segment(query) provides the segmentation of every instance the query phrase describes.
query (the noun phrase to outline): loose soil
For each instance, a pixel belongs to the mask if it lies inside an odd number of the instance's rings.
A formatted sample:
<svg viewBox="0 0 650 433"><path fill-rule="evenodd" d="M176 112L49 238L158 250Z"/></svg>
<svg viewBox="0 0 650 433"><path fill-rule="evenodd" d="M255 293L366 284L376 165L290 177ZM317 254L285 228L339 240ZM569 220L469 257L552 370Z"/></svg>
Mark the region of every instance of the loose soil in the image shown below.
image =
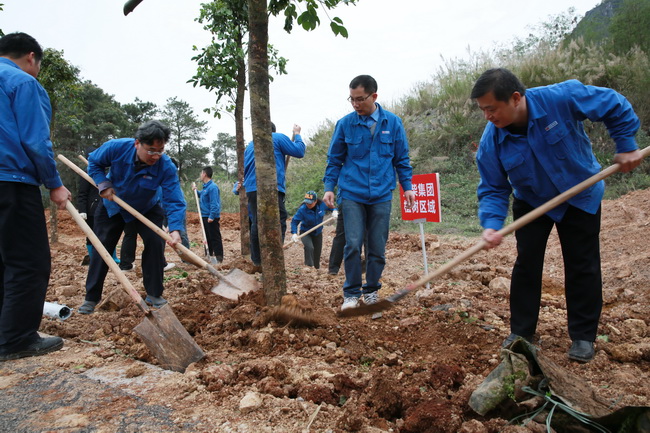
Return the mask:
<svg viewBox="0 0 650 433"><path fill-rule="evenodd" d="M539 431L526 427L506 427L508 416L497 410L480 417L467 406L469 395L500 362L500 344L509 332L508 284L515 253L514 239L510 236L499 249L481 252L426 287L400 301L378 321L365 317L338 319L335 313L342 302L343 271L336 276L327 274L327 260L335 228L325 227L321 269L304 268L301 245L285 250L287 289L317 322L312 326L276 322L259 291L232 302L209 292L217 280L207 272L183 263L168 248L167 259L178 267L166 273L165 294L177 316L207 356L181 373L161 369L133 329L143 319L140 310L126 298L113 275L107 276L101 308L89 317L75 312L83 301L87 268L81 265L85 252L84 236L66 212L59 212L59 241L52 246L52 274L47 300L74 308L72 316L65 321L44 317L40 331L65 338L64 349L51 355L0 363L0 431L131 432L456 432ZM650 252L650 190L633 192L615 201L604 201L601 243L604 286L604 305L595 360L587 364L572 363L565 355L571 343L567 334L561 250L555 232L549 242L543 282L543 295L536 344L544 355L591 387L598 398L612 403L612 408L650 405ZM380 296L387 297L424 273L419 234L390 233ZM234 267L252 273L252 264L240 255L238 214L225 214L221 219L226 261L217 267L226 272ZM425 239L430 270L468 249L477 239L428 234ZM188 213L188 229L195 253L202 254L199 220L195 213ZM135 271L125 274L143 294L139 259Z"/></svg>

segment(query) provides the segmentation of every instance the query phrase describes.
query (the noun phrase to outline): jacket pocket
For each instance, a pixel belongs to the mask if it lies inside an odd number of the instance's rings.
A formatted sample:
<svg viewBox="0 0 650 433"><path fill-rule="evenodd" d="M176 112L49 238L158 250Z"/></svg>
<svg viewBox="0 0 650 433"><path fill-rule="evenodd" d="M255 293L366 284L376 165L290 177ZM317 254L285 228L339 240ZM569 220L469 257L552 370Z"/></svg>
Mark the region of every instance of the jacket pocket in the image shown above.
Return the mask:
<svg viewBox="0 0 650 433"><path fill-rule="evenodd" d="M355 135L346 136L345 139L350 157L358 159L365 157L367 152L367 148L362 144L362 140L361 136Z"/></svg>
<svg viewBox="0 0 650 433"><path fill-rule="evenodd" d="M386 157L393 157L395 152L394 151L394 141L393 134L390 133L390 131L379 131L380 145L380 155Z"/></svg>
<svg viewBox="0 0 650 433"><path fill-rule="evenodd" d="M568 154L566 144L566 139L570 137L570 129L569 121L565 121L564 123L559 123L551 129L544 133L544 137L546 141L550 146L551 151L556 158L561 159L566 159Z"/></svg>
<svg viewBox="0 0 650 433"><path fill-rule="evenodd" d="M508 175L511 184L516 188L531 185L531 172L525 163L525 157L520 153L516 153L504 159L503 158L502 163Z"/></svg>

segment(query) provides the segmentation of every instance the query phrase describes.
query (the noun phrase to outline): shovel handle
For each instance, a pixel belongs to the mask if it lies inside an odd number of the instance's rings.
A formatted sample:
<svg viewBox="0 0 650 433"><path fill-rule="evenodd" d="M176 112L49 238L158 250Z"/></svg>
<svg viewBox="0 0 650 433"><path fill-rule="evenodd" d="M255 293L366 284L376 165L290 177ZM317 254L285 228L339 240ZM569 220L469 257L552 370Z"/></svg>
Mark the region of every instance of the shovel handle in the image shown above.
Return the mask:
<svg viewBox="0 0 650 433"><path fill-rule="evenodd" d="M308 230L298 236L298 240L309 234L320 227L330 222L336 218L332 217L331 217ZM283 248L286 249L296 243L292 241L284 245Z"/></svg>
<svg viewBox="0 0 650 433"><path fill-rule="evenodd" d="M77 210L70 201L66 201L66 208L81 229L93 245L95 251L99 254L122 285L125 291L135 302L138 306L145 314L149 314L150 310L140 295L123 273L113 259L111 254L107 250L84 219L82 218Z"/></svg>
<svg viewBox="0 0 650 433"><path fill-rule="evenodd" d="M172 237L166 232L156 225L135 209L116 195L113 195L113 200L120 206L166 241L173 242ZM222 277L217 270L190 250L181 244L177 244L172 248L184 259L199 267L204 268L217 277ZM57 157L70 168L85 179L92 185L97 186L92 178L84 171L77 166L64 156L60 154Z"/></svg>
<svg viewBox="0 0 650 433"><path fill-rule="evenodd" d="M616 163L583 181L524 215L497 232L503 236L510 234L523 227L544 214L600 181L619 171L621 165ZM427 274L390 297L392 301L396 300L424 285L438 276L446 273L460 263L466 260L483 249L487 246L487 242L481 240L463 253L440 267L431 273ZM640 151L643 158L647 157L650 153L650 145Z"/></svg>

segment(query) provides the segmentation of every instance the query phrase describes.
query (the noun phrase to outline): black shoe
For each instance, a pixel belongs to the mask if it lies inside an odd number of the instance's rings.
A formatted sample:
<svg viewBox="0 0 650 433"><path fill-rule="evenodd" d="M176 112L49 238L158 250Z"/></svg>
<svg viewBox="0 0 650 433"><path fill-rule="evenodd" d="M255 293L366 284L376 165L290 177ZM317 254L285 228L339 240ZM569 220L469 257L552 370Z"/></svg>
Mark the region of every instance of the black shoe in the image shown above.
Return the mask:
<svg viewBox="0 0 650 433"><path fill-rule="evenodd" d="M582 340L574 340L568 354L568 358L575 361L586 363L593 359L594 355L595 355L594 344L593 342Z"/></svg>
<svg viewBox="0 0 650 433"><path fill-rule="evenodd" d="M126 272L131 271L134 269L134 265L132 264L130 264L120 263L119 267L121 270Z"/></svg>
<svg viewBox="0 0 650 433"><path fill-rule="evenodd" d="M339 271L339 269L329 269L328 274L331 275L337 275Z"/></svg>
<svg viewBox="0 0 650 433"><path fill-rule="evenodd" d="M81 315L82 314L88 315L93 313L97 304L97 302L89 301L84 301L84 303L79 307L78 311Z"/></svg>
<svg viewBox="0 0 650 433"><path fill-rule="evenodd" d="M0 361L14 360L26 357L39 356L59 350L63 347L63 340L59 337L39 337L39 339L25 347L24 349L8 353L0 353Z"/></svg>
<svg viewBox="0 0 650 433"><path fill-rule="evenodd" d="M533 337L534 336L522 336L512 333L503 341L502 345L502 349L510 346L513 342L519 338L521 338L529 342L530 343L532 343Z"/></svg>
<svg viewBox="0 0 650 433"><path fill-rule="evenodd" d="M81 265L84 266L88 266L90 261L90 256L86 254L82 260Z"/></svg>

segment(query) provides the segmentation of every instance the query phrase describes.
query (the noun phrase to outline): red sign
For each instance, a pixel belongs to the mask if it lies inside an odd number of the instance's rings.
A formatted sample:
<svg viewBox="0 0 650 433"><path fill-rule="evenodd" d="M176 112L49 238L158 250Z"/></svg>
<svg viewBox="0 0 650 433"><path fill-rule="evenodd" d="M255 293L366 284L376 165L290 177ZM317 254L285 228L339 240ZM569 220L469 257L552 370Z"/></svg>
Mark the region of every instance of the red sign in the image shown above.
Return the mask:
<svg viewBox="0 0 650 433"><path fill-rule="evenodd" d="M414 175L412 178L412 189L415 195L415 204L412 208L408 208L404 195L404 192L400 184L400 198L402 219L408 221L424 219L429 222L441 222L440 207L439 184L439 177L437 173L430 174Z"/></svg>

